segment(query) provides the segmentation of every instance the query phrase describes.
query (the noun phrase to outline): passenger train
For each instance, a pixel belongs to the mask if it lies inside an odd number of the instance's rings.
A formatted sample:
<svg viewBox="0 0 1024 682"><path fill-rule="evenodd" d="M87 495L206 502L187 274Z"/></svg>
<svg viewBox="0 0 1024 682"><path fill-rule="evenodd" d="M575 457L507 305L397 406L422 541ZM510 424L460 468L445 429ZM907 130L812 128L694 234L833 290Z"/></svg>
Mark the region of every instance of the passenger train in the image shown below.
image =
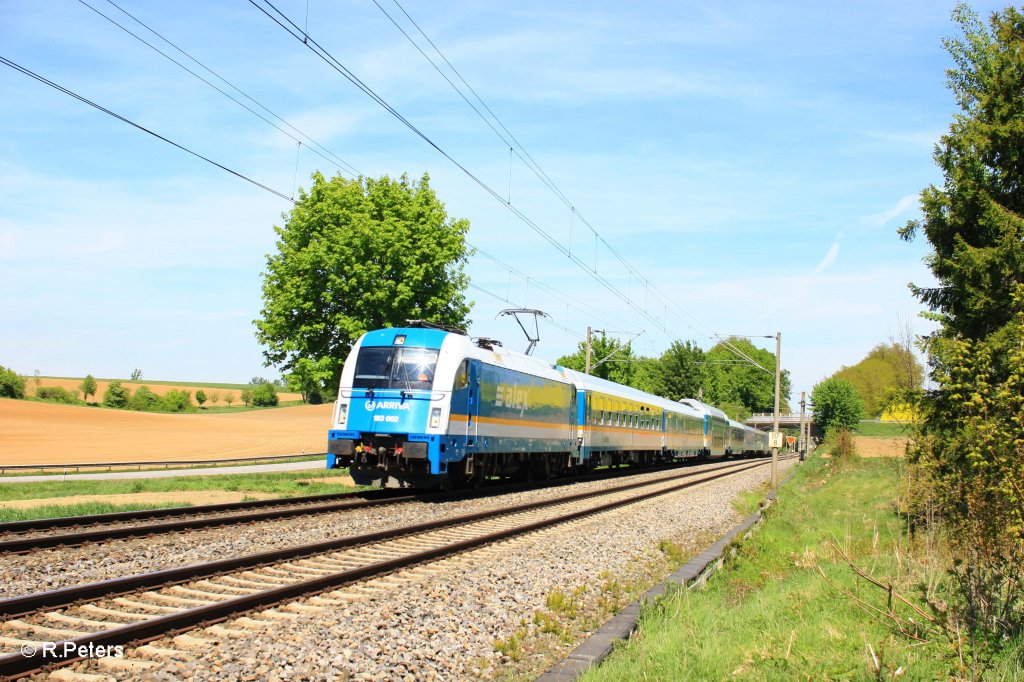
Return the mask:
<svg viewBox="0 0 1024 682"><path fill-rule="evenodd" d="M354 344L342 372L332 427L328 434L327 468L348 467L356 484L412 488L478 486L491 476L541 480L568 473L584 472L603 465L650 464L678 459L763 454L768 451L768 435L728 418L723 411L693 399L676 402L511 351L489 338L472 339L460 330L412 321L407 327L369 331Z"/></svg>

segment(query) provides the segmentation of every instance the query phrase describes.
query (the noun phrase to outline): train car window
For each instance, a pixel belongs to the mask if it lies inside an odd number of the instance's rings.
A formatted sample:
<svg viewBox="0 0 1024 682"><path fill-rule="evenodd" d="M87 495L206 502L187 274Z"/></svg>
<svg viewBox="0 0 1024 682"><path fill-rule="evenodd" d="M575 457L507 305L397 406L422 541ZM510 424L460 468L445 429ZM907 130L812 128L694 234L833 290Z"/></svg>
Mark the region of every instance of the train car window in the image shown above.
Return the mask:
<svg viewBox="0 0 1024 682"><path fill-rule="evenodd" d="M468 384L468 360L464 360L460 365L457 371L454 383L453 390L459 390L465 388Z"/></svg>

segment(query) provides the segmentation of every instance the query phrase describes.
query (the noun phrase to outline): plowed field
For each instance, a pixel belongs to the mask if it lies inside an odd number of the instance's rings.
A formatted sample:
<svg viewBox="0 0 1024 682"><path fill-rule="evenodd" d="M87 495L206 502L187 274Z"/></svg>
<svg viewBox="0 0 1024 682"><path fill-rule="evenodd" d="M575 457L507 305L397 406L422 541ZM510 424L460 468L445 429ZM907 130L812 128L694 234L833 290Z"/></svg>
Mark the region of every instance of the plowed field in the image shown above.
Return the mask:
<svg viewBox="0 0 1024 682"><path fill-rule="evenodd" d="M248 411L231 414L159 414L70 406L0 398L0 464L14 465L27 464L135 462L174 460L205 460L241 457L324 452L331 417L332 404Z"/></svg>

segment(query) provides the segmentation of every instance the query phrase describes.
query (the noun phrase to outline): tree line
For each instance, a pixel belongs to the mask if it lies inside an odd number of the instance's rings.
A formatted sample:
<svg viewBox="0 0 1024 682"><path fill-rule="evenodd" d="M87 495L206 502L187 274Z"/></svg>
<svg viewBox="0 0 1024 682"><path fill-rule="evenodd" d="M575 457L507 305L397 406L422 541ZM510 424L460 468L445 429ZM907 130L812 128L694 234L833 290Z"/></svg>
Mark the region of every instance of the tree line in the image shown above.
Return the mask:
<svg viewBox="0 0 1024 682"><path fill-rule="evenodd" d="M675 341L658 357L648 357L634 354L630 344L600 332L591 339L592 375L676 401L687 398L698 398L721 409L734 419L742 422L753 413L773 411L775 355L769 351L755 347L748 339L736 337L718 343L706 351L691 341ZM556 364L583 372L586 366L586 343L581 341L576 352L559 358ZM780 386L780 409L787 412L791 388L790 372L782 370ZM729 344L757 362L758 367L741 358Z"/></svg>
<svg viewBox="0 0 1024 682"><path fill-rule="evenodd" d="M208 403L224 402L230 407L236 400L248 407L274 407L280 403L276 385L263 377L253 377L249 384L236 395L233 391L222 391L214 389L196 389L194 396L190 390L168 389L162 396L143 384L134 390L119 380L110 381L99 403L108 408L153 412L194 412ZM33 397L39 400L71 405L88 405L90 397L96 397L98 386L96 379L89 373L77 388L69 390L61 386L40 386L37 379ZM26 378L9 369L0 365L0 397L23 399L28 398ZM133 379L141 378L141 372L134 370Z"/></svg>

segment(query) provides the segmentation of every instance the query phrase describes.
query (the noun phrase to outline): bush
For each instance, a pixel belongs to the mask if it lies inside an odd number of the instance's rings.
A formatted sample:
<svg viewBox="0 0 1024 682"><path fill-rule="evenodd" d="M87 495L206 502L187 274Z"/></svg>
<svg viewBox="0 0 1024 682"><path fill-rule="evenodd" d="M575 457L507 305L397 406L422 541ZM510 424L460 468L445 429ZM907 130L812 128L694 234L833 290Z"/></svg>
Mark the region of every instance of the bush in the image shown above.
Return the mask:
<svg viewBox="0 0 1024 682"><path fill-rule="evenodd" d="M36 390L36 397L42 400L74 405L80 402L76 396L63 387L57 386L49 386L45 387L38 387Z"/></svg>
<svg viewBox="0 0 1024 682"><path fill-rule="evenodd" d="M21 399L25 397L25 380L12 370L0 365L0 397L5 397Z"/></svg>
<svg viewBox="0 0 1024 682"><path fill-rule="evenodd" d="M117 408L123 408L127 407L131 394L130 390L126 387L118 380L114 380L109 385L103 396L103 403L106 407Z"/></svg>
<svg viewBox="0 0 1024 682"><path fill-rule="evenodd" d="M845 428L836 428L828 433L826 439L832 446L831 451L831 458L837 463L849 463L858 459L853 436L850 430Z"/></svg>
<svg viewBox="0 0 1024 682"><path fill-rule="evenodd" d="M275 386L271 383L264 383L253 387L251 397L253 406L260 407L273 407L278 405L279 400Z"/></svg>
<svg viewBox="0 0 1024 682"><path fill-rule="evenodd" d="M141 411L154 411L160 409L161 398L147 386L139 386L136 390L127 403L127 408L132 410Z"/></svg>
<svg viewBox="0 0 1024 682"><path fill-rule="evenodd" d="M207 396L204 390L200 389L196 391L195 397L196 401L201 408L207 400Z"/></svg>
<svg viewBox="0 0 1024 682"><path fill-rule="evenodd" d="M164 394L162 401L162 408L167 411L172 412L178 412L193 411L194 407L191 401L191 392L171 389Z"/></svg>

